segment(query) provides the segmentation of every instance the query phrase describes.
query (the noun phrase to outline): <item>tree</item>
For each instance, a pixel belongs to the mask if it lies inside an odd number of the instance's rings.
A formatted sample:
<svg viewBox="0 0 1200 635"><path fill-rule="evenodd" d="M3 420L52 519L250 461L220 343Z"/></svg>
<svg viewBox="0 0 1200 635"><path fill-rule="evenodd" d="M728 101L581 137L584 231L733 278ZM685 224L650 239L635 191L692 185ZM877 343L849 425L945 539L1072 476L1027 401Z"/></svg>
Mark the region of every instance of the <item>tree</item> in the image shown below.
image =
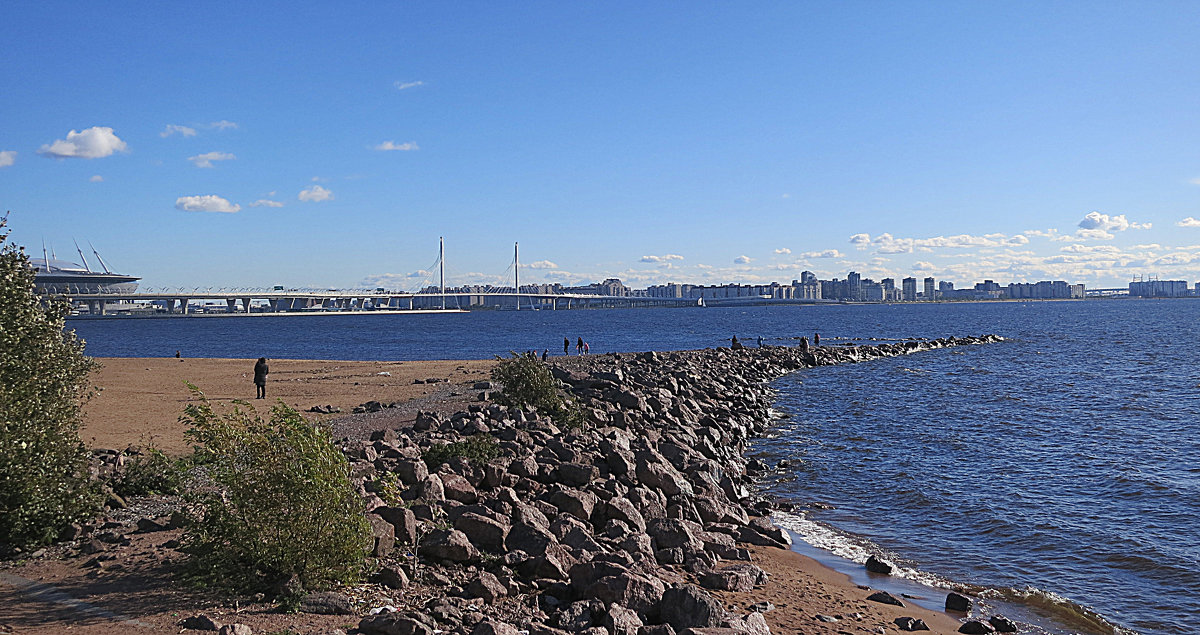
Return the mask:
<svg viewBox="0 0 1200 635"><path fill-rule="evenodd" d="M81 402L89 392L88 375L98 365L84 354L84 342L64 328L69 306L63 299L40 300L34 289L35 272L23 250L8 242L7 215L0 217L0 548L26 547L51 542L65 525L88 517L98 509L100 497L88 477L88 454L79 437Z"/></svg>

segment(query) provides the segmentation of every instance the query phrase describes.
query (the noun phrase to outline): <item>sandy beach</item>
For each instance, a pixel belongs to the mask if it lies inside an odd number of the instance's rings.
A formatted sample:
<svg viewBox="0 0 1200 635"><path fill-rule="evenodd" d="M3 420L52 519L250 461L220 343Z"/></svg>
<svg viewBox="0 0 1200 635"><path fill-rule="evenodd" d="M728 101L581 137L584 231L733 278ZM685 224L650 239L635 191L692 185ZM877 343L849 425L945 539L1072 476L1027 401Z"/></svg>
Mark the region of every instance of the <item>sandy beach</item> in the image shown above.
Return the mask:
<svg viewBox="0 0 1200 635"><path fill-rule="evenodd" d="M125 555L124 584L114 585L85 568L79 559L40 558L0 571L7 575L52 586L120 618L81 615L46 596L17 590L12 577L0 580L0 632L52 633L69 627L73 632L109 634L129 630L121 618L139 621L139 632L178 632L177 619L200 611L221 612L209 599L198 606L195 594L177 591L165 571L166 557L157 540L135 542ZM106 359L94 378L99 392L87 405L82 437L93 447L118 448L150 442L176 455L187 450L183 424L177 421L185 405L194 399L184 382L198 385L210 400L224 404L240 398L254 404L251 377L254 359ZM923 619L935 633L955 633L960 624L953 616L912 605L902 608L865 600L869 592L842 575L794 551L770 547L751 547L752 559L770 575L769 583L748 593L713 592L729 609L745 609L764 600L776 607L764 614L773 633L882 632L896 630L893 620L904 615ZM367 362L272 360L267 403L279 399L300 410L331 404L346 413L367 400L435 405L443 409L462 409L475 397L470 385L486 377L492 361ZM303 630L345 624L347 620L320 619L301 615L293 619L244 606L237 620L258 629L298 628ZM837 619L822 622L818 615ZM327 418L345 415L307 415ZM427 384L428 379L446 380Z"/></svg>
<svg viewBox="0 0 1200 635"><path fill-rule="evenodd" d="M354 407L371 400L382 402L428 402L427 409L438 410L448 405L465 402L473 382L487 379L493 360L376 362L297 360L270 360L266 400L254 400L255 390L252 380L255 359L97 358L102 366L92 377L97 392L85 405L81 438L89 447L114 449L151 444L173 455L190 450L184 435L187 426L179 421L186 405L196 400L186 383L196 385L213 404L227 404L235 400L245 400L264 411L279 400L303 412L315 406L332 406L342 412L335 414L304 413L309 418L329 419L350 414ZM438 379L439 383L426 383L428 379Z"/></svg>

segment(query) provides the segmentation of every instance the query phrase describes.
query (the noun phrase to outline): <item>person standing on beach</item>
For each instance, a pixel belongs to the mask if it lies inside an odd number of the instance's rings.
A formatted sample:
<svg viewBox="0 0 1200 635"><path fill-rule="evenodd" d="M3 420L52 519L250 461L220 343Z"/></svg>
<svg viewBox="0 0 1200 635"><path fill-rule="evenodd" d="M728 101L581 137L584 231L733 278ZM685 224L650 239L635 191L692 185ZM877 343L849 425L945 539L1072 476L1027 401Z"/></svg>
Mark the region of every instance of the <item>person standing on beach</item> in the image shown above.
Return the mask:
<svg viewBox="0 0 1200 635"><path fill-rule="evenodd" d="M584 342L583 347L583 352L585 355L590 353L590 348L587 342Z"/></svg>
<svg viewBox="0 0 1200 635"><path fill-rule="evenodd" d="M576 350L577 355L582 354L583 350L584 342L581 337L577 337Z"/></svg>
<svg viewBox="0 0 1200 635"><path fill-rule="evenodd" d="M269 373L269 368L265 357L260 357L254 367L254 376L253 381L256 386L256 399L264 399L266 395L265 385L267 376Z"/></svg>
<svg viewBox="0 0 1200 635"><path fill-rule="evenodd" d="M570 345L570 343L569 338L565 337L564 338L564 354L565 356L569 355Z"/></svg>

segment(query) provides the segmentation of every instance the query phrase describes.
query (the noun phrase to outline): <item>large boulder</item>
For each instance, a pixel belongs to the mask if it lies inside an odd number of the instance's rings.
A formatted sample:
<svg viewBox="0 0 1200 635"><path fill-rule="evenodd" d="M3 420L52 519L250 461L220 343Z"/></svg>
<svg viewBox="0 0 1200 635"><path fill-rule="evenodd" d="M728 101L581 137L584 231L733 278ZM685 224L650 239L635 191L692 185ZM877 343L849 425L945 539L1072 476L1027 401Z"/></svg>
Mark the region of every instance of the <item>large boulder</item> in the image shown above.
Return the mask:
<svg viewBox="0 0 1200 635"><path fill-rule="evenodd" d="M706 591L699 587L690 584L665 590L663 595L660 610L660 621L669 624L677 633L689 628L708 628L720 626L726 615L719 601L714 598Z"/></svg>
<svg viewBox="0 0 1200 635"><path fill-rule="evenodd" d="M471 542L478 547L485 550L498 553L505 551L505 540L510 529L508 525L488 517L468 511L459 516L454 523L455 528L467 535Z"/></svg>
<svg viewBox="0 0 1200 635"><path fill-rule="evenodd" d="M478 556L478 552L464 533L458 530L448 530L439 529L433 531L425 537L420 546L418 552L421 556L436 561L467 562L475 560Z"/></svg>

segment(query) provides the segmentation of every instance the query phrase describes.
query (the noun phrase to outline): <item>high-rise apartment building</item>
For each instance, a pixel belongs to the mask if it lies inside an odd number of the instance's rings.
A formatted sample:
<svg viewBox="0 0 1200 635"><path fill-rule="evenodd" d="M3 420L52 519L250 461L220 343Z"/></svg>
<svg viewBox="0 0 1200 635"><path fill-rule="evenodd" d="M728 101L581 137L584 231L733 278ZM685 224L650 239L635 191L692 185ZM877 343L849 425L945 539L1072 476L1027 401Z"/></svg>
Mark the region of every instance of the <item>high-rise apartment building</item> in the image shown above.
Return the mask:
<svg viewBox="0 0 1200 635"><path fill-rule="evenodd" d="M917 296L917 290L916 279L912 277L907 277L902 280L902 297L904 301L915 301Z"/></svg>

